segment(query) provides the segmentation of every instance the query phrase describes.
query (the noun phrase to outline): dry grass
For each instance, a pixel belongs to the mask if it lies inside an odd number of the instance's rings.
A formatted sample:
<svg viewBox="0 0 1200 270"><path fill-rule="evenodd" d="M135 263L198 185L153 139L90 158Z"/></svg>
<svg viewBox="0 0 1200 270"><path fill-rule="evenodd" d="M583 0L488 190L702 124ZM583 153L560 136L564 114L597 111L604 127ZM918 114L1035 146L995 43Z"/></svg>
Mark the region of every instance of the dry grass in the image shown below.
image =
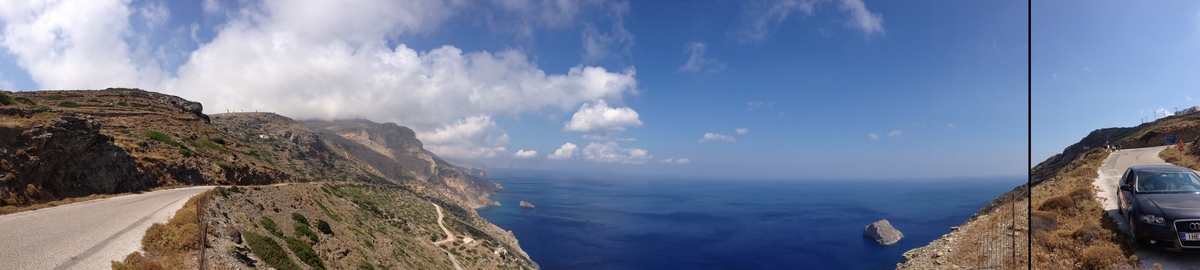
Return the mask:
<svg viewBox="0 0 1200 270"><path fill-rule="evenodd" d="M194 269L199 268L198 254L205 244L203 243L204 235L208 234L210 229L202 229L202 222L197 214L197 209L201 209L213 197L214 191L208 191L192 197L184 205L166 224L156 223L149 228L142 240L143 249L145 253L137 252L131 253L122 262L112 261L112 269Z"/></svg>
<svg viewBox="0 0 1200 270"><path fill-rule="evenodd" d="M1031 215L1037 218L1036 226L1031 226L1032 242L1032 269L1108 269L1117 264L1133 262L1131 248L1124 234L1120 233L1115 222L1110 219L1100 203L1093 198L1094 181L1098 176L1098 168L1109 153L1097 149L1084 154L1066 166L1054 177L1036 186L1031 196L1032 202L1029 207L1036 210Z"/></svg>
<svg viewBox="0 0 1200 270"><path fill-rule="evenodd" d="M1177 150L1175 147L1169 147L1159 153L1159 157L1169 163L1190 168L1194 170L1200 169L1200 158L1194 155L1188 154L1182 151ZM1188 150L1188 147L1184 148Z"/></svg>

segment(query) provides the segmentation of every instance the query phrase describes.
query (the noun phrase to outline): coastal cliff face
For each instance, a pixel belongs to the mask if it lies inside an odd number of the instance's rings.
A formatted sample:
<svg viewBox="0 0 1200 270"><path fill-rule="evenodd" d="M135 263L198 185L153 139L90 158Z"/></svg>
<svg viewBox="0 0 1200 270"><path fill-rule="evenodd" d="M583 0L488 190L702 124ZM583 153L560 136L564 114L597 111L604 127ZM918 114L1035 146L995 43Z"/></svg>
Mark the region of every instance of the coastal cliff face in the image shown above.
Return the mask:
<svg viewBox="0 0 1200 270"><path fill-rule="evenodd" d="M411 129L391 123L380 124L364 120L349 120L345 121L308 121L304 123L323 134L331 146L361 161L390 181L397 183L408 181L418 181L444 188L449 196L459 200L472 208L476 208L496 204L487 197L499 189L499 185L460 171L457 167L426 150ZM482 171L471 171L481 175Z"/></svg>

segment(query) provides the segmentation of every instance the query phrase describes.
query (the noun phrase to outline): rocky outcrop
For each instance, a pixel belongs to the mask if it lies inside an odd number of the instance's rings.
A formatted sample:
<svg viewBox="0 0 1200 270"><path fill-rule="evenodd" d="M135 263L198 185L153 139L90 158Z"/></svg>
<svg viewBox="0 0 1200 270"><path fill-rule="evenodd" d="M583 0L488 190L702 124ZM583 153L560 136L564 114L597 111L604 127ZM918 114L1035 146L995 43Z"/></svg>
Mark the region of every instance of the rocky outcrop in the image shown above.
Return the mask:
<svg viewBox="0 0 1200 270"><path fill-rule="evenodd" d="M529 208L534 208L536 207L532 204L528 202L524 201L520 201L519 204L520 207Z"/></svg>
<svg viewBox="0 0 1200 270"><path fill-rule="evenodd" d="M61 198L83 196L98 193L117 193L143 189L153 184L152 180L145 178L125 149L114 144L112 137L100 133L101 123L88 118L78 117L70 112L51 119L42 124L30 126L8 125L0 126L0 205L19 205ZM21 121L3 121L9 123Z"/></svg>
<svg viewBox="0 0 1200 270"><path fill-rule="evenodd" d="M890 245L894 244L903 238L903 234L892 226L888 220L882 219L866 226L863 235L874 240L881 245Z"/></svg>

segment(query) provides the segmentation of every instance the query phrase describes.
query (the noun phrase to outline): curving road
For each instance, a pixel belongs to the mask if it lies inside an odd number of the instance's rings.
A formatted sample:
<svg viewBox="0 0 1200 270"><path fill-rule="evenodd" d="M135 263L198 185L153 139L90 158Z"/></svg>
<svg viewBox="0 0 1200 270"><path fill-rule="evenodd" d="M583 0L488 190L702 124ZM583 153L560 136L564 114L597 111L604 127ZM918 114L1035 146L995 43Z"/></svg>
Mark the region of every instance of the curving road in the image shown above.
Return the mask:
<svg viewBox="0 0 1200 270"><path fill-rule="evenodd" d="M213 187L201 186L150 192L95 200L0 216L0 269L109 269L113 260L120 260L130 253L141 249L141 239L152 223L164 223L191 197Z"/></svg>
<svg viewBox="0 0 1200 270"><path fill-rule="evenodd" d="M1126 220L1119 210L1117 205L1119 199L1117 186L1120 178L1128 167L1138 165L1170 165L1159 157L1159 153L1170 146L1153 147L1122 150L1111 153L1098 170L1099 176L1094 183L1100 191L1098 198L1109 216L1115 220L1122 231L1126 231L1128 227ZM1156 269L1153 264L1160 263L1163 269L1193 269L1200 270L1200 258L1191 253L1180 253L1152 247L1141 247L1134 252L1139 259L1139 269Z"/></svg>
<svg viewBox="0 0 1200 270"><path fill-rule="evenodd" d="M438 224L445 233L446 233L447 237L446 239L434 242L435 246L448 243L454 241L454 237L450 230L447 229L444 225L444 215L440 206L435 203L431 203L435 206L438 216ZM450 259L454 266L456 270L463 270L459 264L454 256L447 250L443 250Z"/></svg>

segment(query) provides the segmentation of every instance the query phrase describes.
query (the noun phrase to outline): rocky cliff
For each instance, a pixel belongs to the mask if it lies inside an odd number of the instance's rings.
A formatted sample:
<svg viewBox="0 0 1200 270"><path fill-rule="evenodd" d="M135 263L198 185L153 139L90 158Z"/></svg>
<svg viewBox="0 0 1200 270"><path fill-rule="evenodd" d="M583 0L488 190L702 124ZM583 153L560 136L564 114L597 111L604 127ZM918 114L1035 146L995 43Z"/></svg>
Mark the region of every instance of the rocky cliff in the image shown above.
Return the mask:
<svg viewBox="0 0 1200 270"><path fill-rule="evenodd" d="M411 129L391 123L380 124L364 120L348 120L346 121L306 121L305 123L326 138L331 147L335 148L349 156L361 161L390 181L400 183L407 181L417 181L431 184L446 189L448 195L461 201L473 208L496 204L488 198L500 186L461 171L457 167L426 150ZM478 171L473 171L477 174L483 174Z"/></svg>

